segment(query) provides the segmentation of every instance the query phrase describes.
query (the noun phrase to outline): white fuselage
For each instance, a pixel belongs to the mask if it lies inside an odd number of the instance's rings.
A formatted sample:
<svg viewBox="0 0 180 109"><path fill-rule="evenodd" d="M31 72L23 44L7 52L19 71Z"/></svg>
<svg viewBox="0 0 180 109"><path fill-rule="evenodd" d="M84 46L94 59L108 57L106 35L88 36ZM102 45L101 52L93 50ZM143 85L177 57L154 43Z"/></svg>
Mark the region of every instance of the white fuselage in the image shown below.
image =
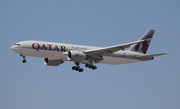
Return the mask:
<svg viewBox="0 0 180 109"><path fill-rule="evenodd" d="M67 44L63 43L59 43L40 41L21 41L23 42L19 42L12 46L11 49L16 52L25 56L30 56L46 58L60 59L64 61L68 61L66 53L69 51L82 51L100 48L103 48L101 47L85 46L81 45ZM125 51L122 50L115 52L111 54L105 55L103 55L103 60L97 63L110 64L123 64L136 62L150 60L153 60L151 59L138 58L137 56L140 56L144 54L142 54L137 52L129 51ZM87 63L87 61L85 60L83 60L82 63Z"/></svg>

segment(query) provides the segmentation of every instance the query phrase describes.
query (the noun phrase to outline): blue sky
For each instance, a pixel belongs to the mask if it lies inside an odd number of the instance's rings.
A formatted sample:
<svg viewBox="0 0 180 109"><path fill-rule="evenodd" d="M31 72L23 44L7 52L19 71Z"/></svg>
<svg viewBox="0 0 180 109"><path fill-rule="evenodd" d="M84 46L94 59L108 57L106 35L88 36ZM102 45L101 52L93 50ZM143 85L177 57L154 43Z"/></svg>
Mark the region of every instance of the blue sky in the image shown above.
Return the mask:
<svg viewBox="0 0 180 109"><path fill-rule="evenodd" d="M98 0L85 1L83 0L76 1L46 0L32 0L28 1L24 0L0 0L0 35L1 41L0 45L1 49L0 64L0 109L51 109L90 109L94 108L113 109L169 109L180 109L180 82L179 57L180 23L179 0L152 0L148 1L140 0L135 1L119 0L104 1ZM67 62L57 67L53 67L45 66L42 58L27 57L27 63L23 64L20 56L9 49L15 42L26 40L40 40L97 46L102 46L102 47L134 41L140 38L148 29L154 29L156 30L148 52L149 53L167 52L170 54L159 57L152 61L123 65L106 65L98 64L98 69L94 71L87 69L82 73L80 73L70 70L74 63Z"/></svg>

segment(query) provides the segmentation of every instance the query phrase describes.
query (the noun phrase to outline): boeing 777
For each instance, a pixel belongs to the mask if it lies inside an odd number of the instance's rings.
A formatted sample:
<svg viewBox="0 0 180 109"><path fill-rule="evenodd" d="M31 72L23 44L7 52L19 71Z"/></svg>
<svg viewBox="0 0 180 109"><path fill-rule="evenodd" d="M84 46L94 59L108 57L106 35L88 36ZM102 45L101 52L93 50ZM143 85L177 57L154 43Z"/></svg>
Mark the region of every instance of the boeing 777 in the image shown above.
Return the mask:
<svg viewBox="0 0 180 109"><path fill-rule="evenodd" d="M76 71L83 72L83 68L80 67L80 64L85 64L85 67L87 67L93 70L97 69L97 68L94 64L100 63L105 64L114 64L112 65L119 64L124 64L137 62L153 60L155 56L165 55L166 53L146 54L152 38L154 34L155 30L149 30L137 41L131 42L112 46L104 47L99 47L87 46L70 44L60 43L49 42L32 40L28 41L24 41L18 42L11 47L12 50L20 55L23 59L22 63L26 63L26 59L25 56L29 56L38 57L44 58L44 61L45 65L52 66L57 66L65 62L66 61L70 61L76 63L74 64L76 65L71 68ZM128 51L124 49L131 47Z"/></svg>

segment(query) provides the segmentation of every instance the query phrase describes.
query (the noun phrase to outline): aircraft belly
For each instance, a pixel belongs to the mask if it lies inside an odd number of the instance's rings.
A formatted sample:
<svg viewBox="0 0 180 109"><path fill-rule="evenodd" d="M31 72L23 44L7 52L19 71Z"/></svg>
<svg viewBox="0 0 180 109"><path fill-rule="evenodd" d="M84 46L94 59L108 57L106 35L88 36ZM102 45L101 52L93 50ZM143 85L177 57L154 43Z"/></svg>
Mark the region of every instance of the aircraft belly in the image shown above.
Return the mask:
<svg viewBox="0 0 180 109"><path fill-rule="evenodd" d="M100 63L107 64L126 64L127 63L127 59L126 58L112 57L108 56L104 56L104 60L100 61Z"/></svg>
<svg viewBox="0 0 180 109"><path fill-rule="evenodd" d="M131 63L140 62L140 60L130 59L129 60L128 58L127 63Z"/></svg>
<svg viewBox="0 0 180 109"><path fill-rule="evenodd" d="M116 57L104 56L104 60L103 60L99 62L105 64L110 64L114 65L119 64L125 64L129 63L140 62L140 60L133 59L127 58Z"/></svg>

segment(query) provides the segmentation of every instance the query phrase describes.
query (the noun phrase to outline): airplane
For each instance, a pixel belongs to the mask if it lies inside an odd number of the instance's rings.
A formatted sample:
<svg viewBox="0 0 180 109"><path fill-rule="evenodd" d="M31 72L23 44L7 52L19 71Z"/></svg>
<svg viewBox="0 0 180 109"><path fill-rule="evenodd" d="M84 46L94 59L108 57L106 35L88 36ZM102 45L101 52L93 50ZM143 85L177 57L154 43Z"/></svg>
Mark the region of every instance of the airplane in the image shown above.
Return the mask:
<svg viewBox="0 0 180 109"><path fill-rule="evenodd" d="M85 70L79 66L81 65L79 64L85 64L85 67L89 68L93 70L97 69L97 66L93 65L98 63L105 64L117 65L118 64L125 64L139 62L152 60L157 56L165 55L166 53L146 54L152 38L154 34L155 30L148 30L139 40L132 42L117 45L105 47L99 47L89 46L70 44L60 43L41 41L31 40L27 41L23 41L15 43L11 48L14 52L18 53L23 59L22 63L26 63L26 56L28 56L39 57L44 58L44 64L48 66L58 66L66 61L74 62L75 64L76 65L72 67L72 70L82 72ZM126 50L125 49L129 48L130 46L130 49Z"/></svg>

